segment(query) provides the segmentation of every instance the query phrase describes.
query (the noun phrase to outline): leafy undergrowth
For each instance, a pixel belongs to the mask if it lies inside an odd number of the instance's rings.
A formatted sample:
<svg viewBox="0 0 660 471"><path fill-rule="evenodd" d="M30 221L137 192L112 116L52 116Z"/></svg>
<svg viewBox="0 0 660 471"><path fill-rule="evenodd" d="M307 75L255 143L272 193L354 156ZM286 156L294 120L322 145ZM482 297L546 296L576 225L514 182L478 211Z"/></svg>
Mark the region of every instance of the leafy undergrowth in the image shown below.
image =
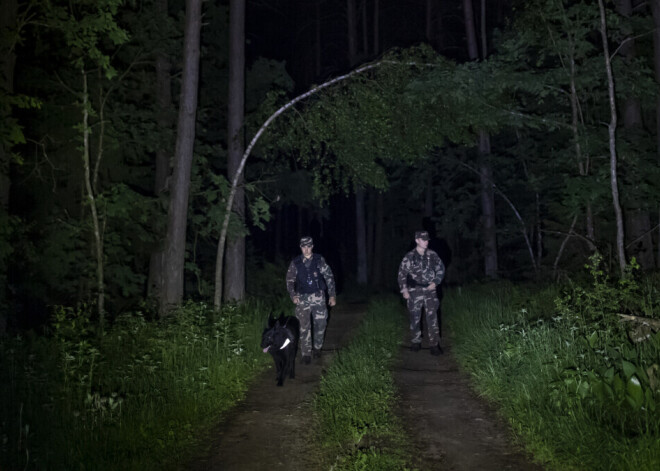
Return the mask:
<svg viewBox="0 0 660 471"><path fill-rule="evenodd" d="M146 321L139 313L118 318L102 337L95 333L87 311L61 308L55 313L52 336L29 339L20 338L4 339L0 345L0 409L2 420L0 424L1 469L42 469L147 470L174 467L185 459L200 430L210 427L220 414L242 398L250 381L267 363L258 346L266 310L262 303L252 301L240 306L227 305L217 316L210 307L202 303L188 303L166 321Z"/></svg>
<svg viewBox="0 0 660 471"><path fill-rule="evenodd" d="M653 318L659 318L657 280L637 279L635 272L614 283L599 267L600 259L594 257L589 268L592 280L589 284L570 284L564 287L515 287L509 284L492 284L451 291L442 302L454 337L454 350L462 366L472 374L479 392L496 403L524 444L547 469L636 470L660 469L660 334L649 329L640 337L639 326L622 324L620 314L632 314Z"/></svg>
<svg viewBox="0 0 660 471"><path fill-rule="evenodd" d="M317 433L327 452L332 470L405 470L411 460L406 451L406 435L393 413L392 409L395 402L395 387L390 368L402 337L404 325L400 306L394 298L371 302L366 317L351 344L337 354L332 364L322 378L320 390L314 401L315 410L318 420Z"/></svg>

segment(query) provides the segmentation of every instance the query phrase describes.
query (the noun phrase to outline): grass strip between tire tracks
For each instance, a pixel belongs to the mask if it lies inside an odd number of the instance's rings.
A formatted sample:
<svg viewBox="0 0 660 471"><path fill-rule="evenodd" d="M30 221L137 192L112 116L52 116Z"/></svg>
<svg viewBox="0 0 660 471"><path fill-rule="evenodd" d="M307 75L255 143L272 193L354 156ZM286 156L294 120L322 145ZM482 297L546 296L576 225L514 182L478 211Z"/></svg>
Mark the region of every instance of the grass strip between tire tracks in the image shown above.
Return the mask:
<svg viewBox="0 0 660 471"><path fill-rule="evenodd" d="M322 378L319 392L314 401L314 408L317 418L317 432L332 470L400 470L411 469L406 465L411 461L406 451L407 437L392 410L397 396L391 368L399 347L405 326L402 321L401 306L394 297L370 301L367 314L355 337L349 346L339 352Z"/></svg>

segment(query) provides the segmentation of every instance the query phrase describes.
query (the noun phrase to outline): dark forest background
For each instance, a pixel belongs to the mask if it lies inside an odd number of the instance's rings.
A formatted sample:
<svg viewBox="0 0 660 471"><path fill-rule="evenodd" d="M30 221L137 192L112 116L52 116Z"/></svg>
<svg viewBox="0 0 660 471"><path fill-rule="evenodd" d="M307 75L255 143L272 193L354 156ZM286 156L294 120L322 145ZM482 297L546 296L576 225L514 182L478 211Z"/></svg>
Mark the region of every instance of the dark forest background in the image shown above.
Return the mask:
<svg viewBox="0 0 660 471"><path fill-rule="evenodd" d="M582 269L589 255L599 250L611 272L622 273L634 256L643 270L654 271L660 262L658 237L659 153L660 10L656 1L377 0L237 1L125 0L2 0L2 87L0 95L0 304L3 331L42 326L54 305L86 305L102 321L139 307L165 314L184 298L224 301L283 292L286 262L298 252L298 238L309 234L337 274L340 290L356 285L394 290L397 265L420 227L432 232L434 247L446 263L448 285L495 278L552 280ZM265 120L296 96L370 63L373 67L320 90L278 115L251 149L238 185L224 248L223 223L239 161Z"/></svg>

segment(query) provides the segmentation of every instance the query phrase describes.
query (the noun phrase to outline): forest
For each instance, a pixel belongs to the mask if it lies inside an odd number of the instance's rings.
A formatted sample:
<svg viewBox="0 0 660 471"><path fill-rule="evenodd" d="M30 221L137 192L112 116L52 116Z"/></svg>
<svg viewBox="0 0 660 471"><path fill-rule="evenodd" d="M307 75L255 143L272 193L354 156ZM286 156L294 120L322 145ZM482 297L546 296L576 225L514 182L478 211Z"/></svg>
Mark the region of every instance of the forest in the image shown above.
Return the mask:
<svg viewBox="0 0 660 471"><path fill-rule="evenodd" d="M299 253L299 238L310 235L336 275L339 296L360 292L375 296L398 292L395 275L402 256L413 247L413 232L425 229L446 267L445 291L509 286L552 297L544 308L535 294L520 295L520 306L537 305L545 319L583 317L565 335L582 335L591 355L619 344L598 368L584 367L602 379L575 383L577 397L605 394L657 415L660 411L658 270L660 261L660 1L656 0L74 0L0 0L0 322L1 382L13 385L2 396L0 467L50 469L98 454L99 439L66 457L48 455L59 445L41 429L24 429L30 408L41 402L64 416L88 408L78 434L108 425L130 427L130 409L145 411L144 397L111 371L153 372L169 362L184 371L178 354L191 354L191 368L209 368L188 346L198 341L227 357L241 357L214 371L214 380L227 387L222 399L235 404L263 363L241 354L266 318L257 311L290 313L284 280L288 261ZM647 416L620 426L644 429L655 445L660 433ZM166 391L175 376L165 375L140 387ZM149 428L134 452L136 456L151 446ZM572 366L563 364L560 375L570 390ZM182 403L185 410L207 392L193 392ZM182 397L202 379L193 377L180 393L162 393ZM218 404L194 411L200 422ZM36 454L24 457L33 434Z"/></svg>

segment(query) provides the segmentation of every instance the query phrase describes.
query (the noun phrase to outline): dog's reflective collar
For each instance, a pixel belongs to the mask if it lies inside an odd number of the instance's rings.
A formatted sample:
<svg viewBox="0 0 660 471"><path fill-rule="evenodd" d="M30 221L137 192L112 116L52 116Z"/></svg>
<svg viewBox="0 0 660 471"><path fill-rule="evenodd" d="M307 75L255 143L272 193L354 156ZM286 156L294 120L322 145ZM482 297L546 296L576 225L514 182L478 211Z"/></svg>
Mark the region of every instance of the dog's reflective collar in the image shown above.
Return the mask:
<svg viewBox="0 0 660 471"><path fill-rule="evenodd" d="M280 349L281 350L283 349L291 342L289 338L288 337Z"/></svg>

